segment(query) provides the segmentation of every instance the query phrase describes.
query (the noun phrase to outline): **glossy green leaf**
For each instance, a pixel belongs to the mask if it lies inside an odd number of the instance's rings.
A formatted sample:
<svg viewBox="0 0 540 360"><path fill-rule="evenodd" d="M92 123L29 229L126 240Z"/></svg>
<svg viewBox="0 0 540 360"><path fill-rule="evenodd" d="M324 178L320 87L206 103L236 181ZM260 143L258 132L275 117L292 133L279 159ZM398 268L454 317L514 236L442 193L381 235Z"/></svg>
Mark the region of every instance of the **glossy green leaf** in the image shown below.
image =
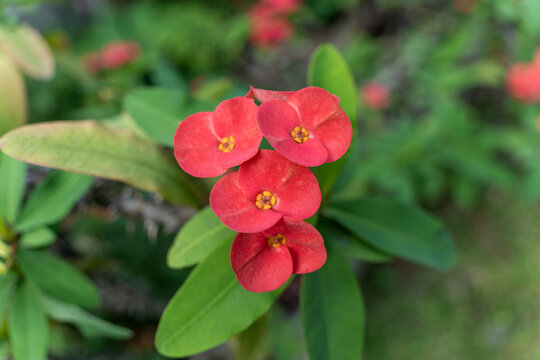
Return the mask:
<svg viewBox="0 0 540 360"><path fill-rule="evenodd" d="M356 236L341 228L341 226L333 221L324 221L319 224L317 228L323 236L326 241L331 241L333 245L335 245L347 256L356 259L374 263L388 262L394 259L391 256L367 244Z"/></svg>
<svg viewBox="0 0 540 360"><path fill-rule="evenodd" d="M381 198L362 198L332 203L322 211L325 216L332 218L374 247L387 253L397 255L418 263L440 269L448 269L456 262L456 256L452 236L440 221L416 207Z"/></svg>
<svg viewBox="0 0 540 360"><path fill-rule="evenodd" d="M0 136L7 132L24 124L27 119L27 103L26 90L23 77L18 71L13 62L4 55L0 54L0 86Z"/></svg>
<svg viewBox="0 0 540 360"><path fill-rule="evenodd" d="M26 185L26 164L10 157L0 152L0 214L8 223L13 224L17 218L19 213L21 203L24 196Z"/></svg>
<svg viewBox="0 0 540 360"><path fill-rule="evenodd" d="M20 248L17 254L17 260L22 269L24 274L39 286L45 292L63 301L89 308L94 308L98 306L100 301L99 293L93 284L84 274L67 262L59 258L43 252L27 250Z"/></svg>
<svg viewBox="0 0 540 360"><path fill-rule="evenodd" d="M199 196L191 183L174 162L164 155L159 147L134 135L128 131L109 129L94 121L68 121L43 123L25 126L12 131L0 138L0 148L7 154L25 162L121 181L144 190L158 192L167 200L192 206L199 205Z"/></svg>
<svg viewBox="0 0 540 360"><path fill-rule="evenodd" d="M46 312L50 317L59 322L69 323L75 325L81 332L85 336L89 338L100 337L104 337L121 340L130 338L133 334L132 330L108 322L86 311L75 305L67 303L48 297L43 297L43 304Z"/></svg>
<svg viewBox="0 0 540 360"><path fill-rule="evenodd" d="M39 228L26 233L21 236L20 241L20 245L28 249L32 249L39 248L51 245L56 239L56 234L51 230L47 228Z"/></svg>
<svg viewBox="0 0 540 360"><path fill-rule="evenodd" d="M0 277L0 323L2 323L4 319L5 313L6 315L6 310L13 296L15 291L18 278L17 276L10 272L7 273L7 274Z"/></svg>
<svg viewBox="0 0 540 360"><path fill-rule="evenodd" d="M203 351L216 346L246 328L259 317L266 312L285 286L276 291L264 293L254 293L243 289L236 279L230 264L230 241L225 241L195 269L172 299L165 310L160 321L156 337L156 347L161 354L171 357L183 357Z"/></svg>
<svg viewBox="0 0 540 360"><path fill-rule="evenodd" d="M329 247L328 252L328 258L326 264L319 270L303 276L301 288L301 322L310 360L362 360L365 316L362 296L355 277L346 260L338 251Z"/></svg>
<svg viewBox="0 0 540 360"><path fill-rule="evenodd" d="M136 123L153 139L160 144L172 147L174 135L178 124L182 119L180 116L182 109L185 105L186 101L186 96L182 91L168 88L140 88L132 91L124 98L124 111L130 114Z"/></svg>
<svg viewBox="0 0 540 360"><path fill-rule="evenodd" d="M341 106L350 119L354 128L356 123L358 100L357 88L349 67L340 53L332 44L321 44L314 52L311 57L308 72L308 85L315 86L323 88L335 95L339 97Z"/></svg>
<svg viewBox="0 0 540 360"><path fill-rule="evenodd" d="M25 205L19 218L15 224L15 228L19 231L25 231L38 228L47 225L55 223L63 219L70 211L75 204L91 185L94 179L91 177L79 174L60 171L52 171L45 179L30 195L29 199Z"/></svg>
<svg viewBox="0 0 540 360"><path fill-rule="evenodd" d="M207 206L187 222L179 231L168 253L167 260L169 267L178 269L196 264L201 261L225 240L233 238L236 233L226 227L213 212L211 208Z"/></svg>
<svg viewBox="0 0 540 360"><path fill-rule="evenodd" d="M8 320L8 330L9 338L14 360L46 360L49 335L49 327L46 316L41 303L41 295L39 291L33 283L29 281L25 281L18 289L11 307Z"/></svg>
<svg viewBox="0 0 540 360"><path fill-rule="evenodd" d="M49 80L53 78L55 71L54 57L47 43L40 33L33 28L27 25L21 25L14 29L8 28L0 27L0 48L28 75L37 79L44 80Z"/></svg>

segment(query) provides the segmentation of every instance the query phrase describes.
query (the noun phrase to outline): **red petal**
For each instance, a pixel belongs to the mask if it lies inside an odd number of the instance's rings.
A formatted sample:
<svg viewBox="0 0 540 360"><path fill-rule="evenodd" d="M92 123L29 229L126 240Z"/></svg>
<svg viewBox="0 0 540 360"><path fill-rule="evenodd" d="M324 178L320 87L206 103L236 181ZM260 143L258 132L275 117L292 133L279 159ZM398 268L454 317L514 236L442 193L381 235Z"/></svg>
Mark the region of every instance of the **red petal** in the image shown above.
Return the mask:
<svg viewBox="0 0 540 360"><path fill-rule="evenodd" d="M352 124L344 112L338 112L335 116L327 120L311 130L311 133L315 139L320 139L320 140L327 151L328 156L325 162L332 162L337 160L345 154L351 143L353 134ZM305 144L309 143L311 140L310 138Z"/></svg>
<svg viewBox="0 0 540 360"><path fill-rule="evenodd" d="M271 209L284 215L302 219L308 218L315 214L320 205L321 199L321 194L318 182L314 174L307 168L296 164L286 159L275 151L267 150L260 150L258 154L247 162L241 165L238 172L238 183L248 197L254 200L259 193L266 190L274 194L277 198L277 204Z"/></svg>
<svg viewBox="0 0 540 360"><path fill-rule="evenodd" d="M338 113L343 111L340 106L338 98L322 88L314 87L308 87L298 91L289 97L287 102L298 111L301 122L306 129L311 130L319 125L323 122L333 117Z"/></svg>
<svg viewBox="0 0 540 360"><path fill-rule="evenodd" d="M226 137L233 136L235 139L235 147L231 152L225 153L218 151L218 163L223 167L228 168L236 166L253 157L257 152L262 138L262 134L258 127L256 115L258 108L253 101L243 97L237 97L221 102L217 107L214 113L213 120L213 124L215 132L220 139Z"/></svg>
<svg viewBox="0 0 540 360"><path fill-rule="evenodd" d="M210 194L210 205L215 214L219 217L224 224L235 231L249 233L260 232L272 226L282 217L281 213L276 212L271 209L267 210L262 210L256 207L255 202L255 196L250 196L239 186L238 179L238 172L233 172L220 179L214 186Z"/></svg>
<svg viewBox="0 0 540 360"><path fill-rule="evenodd" d="M295 91L276 91L260 89L251 87L246 97L251 98L255 98L262 103L272 100L281 100L286 101L291 95L295 93Z"/></svg>
<svg viewBox="0 0 540 360"><path fill-rule="evenodd" d="M317 270L324 265L327 255L323 238L316 228L310 224L290 217L285 217L273 227L264 232L265 237L269 237L276 234L283 234L287 239L287 244L293 260L293 273L308 273Z"/></svg>
<svg viewBox="0 0 540 360"><path fill-rule="evenodd" d="M295 163L305 166L318 166L326 162L328 158L328 151L318 139L312 137L304 143L300 144L296 143L289 133L297 126L303 126L299 119L297 111L285 101L273 100L265 103L260 106L257 118L262 132L272 146L282 155Z"/></svg>
<svg viewBox="0 0 540 360"><path fill-rule="evenodd" d="M202 177L212 177L222 175L227 168L218 163L218 146L220 142L213 129L212 122L213 113L209 112L199 112L188 117L180 123L175 133L174 140L174 151L177 162L184 171L193 176Z"/></svg>
<svg viewBox="0 0 540 360"><path fill-rule="evenodd" d="M263 292L275 290L285 283L292 273L293 266L291 256L286 246L281 246L276 248L268 246L266 237L261 233L252 234L238 233L234 241L231 250L231 264L239 282L246 290L254 292Z"/></svg>

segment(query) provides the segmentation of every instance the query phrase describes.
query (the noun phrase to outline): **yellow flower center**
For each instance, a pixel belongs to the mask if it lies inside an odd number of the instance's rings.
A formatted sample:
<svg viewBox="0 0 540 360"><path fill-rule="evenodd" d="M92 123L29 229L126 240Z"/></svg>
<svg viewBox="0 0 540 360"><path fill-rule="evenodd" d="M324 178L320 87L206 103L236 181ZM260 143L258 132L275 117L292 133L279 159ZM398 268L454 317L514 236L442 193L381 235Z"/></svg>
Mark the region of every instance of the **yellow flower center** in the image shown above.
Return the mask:
<svg viewBox="0 0 540 360"><path fill-rule="evenodd" d="M290 134L294 141L299 144L306 142L308 140L308 136L309 134L308 130L302 127L298 126L297 126L292 130L291 130Z"/></svg>
<svg viewBox="0 0 540 360"><path fill-rule="evenodd" d="M221 143L218 146L218 148L221 152L226 153L230 152L234 149L235 145L235 138L232 136L228 136L230 137L225 137L221 139Z"/></svg>
<svg viewBox="0 0 540 360"><path fill-rule="evenodd" d="M281 234L277 234L267 238L268 247L269 246L276 248L280 247L281 245L285 245L287 242L287 240L285 236Z"/></svg>
<svg viewBox="0 0 540 360"><path fill-rule="evenodd" d="M277 200L276 198L271 192L267 191L263 191L263 192L258 194L256 198L255 205L260 209L266 210L271 209L273 205L275 205Z"/></svg>

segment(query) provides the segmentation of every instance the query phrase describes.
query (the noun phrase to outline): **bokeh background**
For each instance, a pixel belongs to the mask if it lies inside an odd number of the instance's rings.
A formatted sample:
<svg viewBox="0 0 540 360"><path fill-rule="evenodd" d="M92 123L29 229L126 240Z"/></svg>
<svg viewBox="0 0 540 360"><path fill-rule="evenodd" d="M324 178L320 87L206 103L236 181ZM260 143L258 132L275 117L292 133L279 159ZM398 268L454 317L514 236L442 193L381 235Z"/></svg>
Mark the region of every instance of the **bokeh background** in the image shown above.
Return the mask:
<svg viewBox="0 0 540 360"><path fill-rule="evenodd" d="M540 2L536 0L337 0L272 1L224 0L121 0L25 1L10 0L0 3L4 25L17 21L31 24L46 38L56 58L56 76L47 82L26 78L30 122L109 118L121 113L124 96L132 89L143 86L169 87L188 94L193 101L183 109L186 115L201 109L212 109L223 99L245 94L251 85L263 89L294 90L305 87L308 58L319 43L330 42L342 52L359 87L359 165L342 196L378 194L417 204L439 215L455 236L460 260L452 271L440 272L399 260L372 259L379 264L354 262L366 303L367 315L365 359L388 360L430 359L447 360L540 359L540 351L540 136L537 124L540 113L540 64L540 56L534 57L540 42ZM99 179L78 203L70 216L54 227L59 236L52 250L85 271L97 285L104 300L99 312L104 318L134 330L134 338L123 341L83 338L70 326L55 324L51 345L53 359L161 359L154 349L153 338L162 310L188 272L168 269L164 258L177 230L194 212L173 206L127 186ZM298 284L294 282L270 312L239 337L194 359L306 359L298 311ZM30 189L44 177L46 169L31 167L27 181Z"/></svg>

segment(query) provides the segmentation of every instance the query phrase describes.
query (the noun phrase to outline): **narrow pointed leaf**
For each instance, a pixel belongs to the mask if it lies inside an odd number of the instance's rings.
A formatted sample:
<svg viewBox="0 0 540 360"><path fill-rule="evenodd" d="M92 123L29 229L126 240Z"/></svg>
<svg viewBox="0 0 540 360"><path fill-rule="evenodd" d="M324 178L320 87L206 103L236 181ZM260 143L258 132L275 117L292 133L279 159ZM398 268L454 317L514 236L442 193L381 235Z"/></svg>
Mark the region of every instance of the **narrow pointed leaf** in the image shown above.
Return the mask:
<svg viewBox="0 0 540 360"><path fill-rule="evenodd" d="M17 276L9 272L0 278L0 323L4 321L5 313L6 315L6 310L14 294L16 288L17 282Z"/></svg>
<svg viewBox="0 0 540 360"><path fill-rule="evenodd" d="M233 238L236 233L226 227L213 212L211 208L207 206L192 218L181 228L176 237L173 244L169 250L167 260L169 267L178 269L196 264L200 262L225 240Z"/></svg>
<svg viewBox="0 0 540 360"><path fill-rule="evenodd" d="M28 75L37 79L44 80L49 80L54 76L55 70L54 58L50 49L47 43L40 33L33 28L27 25L21 25L14 29L2 27L0 27L0 48Z"/></svg>
<svg viewBox="0 0 540 360"><path fill-rule="evenodd" d="M25 281L19 288L16 293L10 312L8 320L8 331L11 348L14 360L46 360L49 335L49 328L44 310L41 303L41 294L34 284L29 281Z"/></svg>
<svg viewBox="0 0 540 360"><path fill-rule="evenodd" d="M23 77L19 72L12 61L4 55L0 53L0 136L7 132L24 124L27 119L27 103L26 90Z"/></svg>
<svg viewBox="0 0 540 360"><path fill-rule="evenodd" d="M23 161L43 166L61 169L124 182L138 188L159 193L167 200L192 206L199 205L199 196L191 183L174 162L164 155L159 147L134 135L129 131L109 129L94 121L74 121L52 122L25 126L12 131L0 138L0 148L9 155Z"/></svg>
<svg viewBox="0 0 540 360"><path fill-rule="evenodd" d="M381 198L362 198L345 201L333 202L323 211L324 215L333 219L374 247L387 253L396 255L421 264L434 267L438 269L448 269L456 262L456 256L452 236L442 223L424 211L416 207Z"/></svg>
<svg viewBox="0 0 540 360"><path fill-rule="evenodd" d="M51 230L47 228L38 228L38 229L28 232L22 235L20 240L20 244L25 248L30 249L34 249L43 247L51 245L56 239L56 234Z"/></svg>
<svg viewBox="0 0 540 360"><path fill-rule="evenodd" d="M55 223L63 219L71 210L75 204L91 185L94 179L91 177L79 174L60 171L52 171L46 178L31 194L19 218L15 224L15 228L19 231L25 231L38 228L47 225Z"/></svg>
<svg viewBox="0 0 540 360"><path fill-rule="evenodd" d="M195 269L172 299L165 310L160 321L156 337L156 347L161 354L171 357L185 357L211 348L218 345L246 328L269 309L271 305L286 285L276 291L264 293L253 293L243 289L237 280L231 268L230 261L230 241L225 241Z"/></svg>
<svg viewBox="0 0 540 360"><path fill-rule="evenodd" d="M0 214L8 223L13 224L17 218L19 213L20 207L24 194L26 186L26 164L10 157L0 152Z"/></svg>
<svg viewBox="0 0 540 360"><path fill-rule="evenodd" d="M302 326L310 360L362 360L365 316L362 296L354 275L343 256L337 250L329 248L327 263L319 270L303 276L301 290L301 316Z"/></svg>
<svg viewBox="0 0 540 360"><path fill-rule="evenodd" d="M88 312L75 305L67 303L48 297L43 297L43 303L47 314L56 321L68 323L75 325L87 338L104 337L121 340L130 338L133 334L132 330L108 322Z"/></svg>
<svg viewBox="0 0 540 360"><path fill-rule="evenodd" d="M20 248L17 254L17 260L22 269L24 274L39 286L46 293L66 302L89 308L94 308L98 306L100 301L99 293L94 285L84 274L67 262L59 258L43 252L27 250Z"/></svg>

